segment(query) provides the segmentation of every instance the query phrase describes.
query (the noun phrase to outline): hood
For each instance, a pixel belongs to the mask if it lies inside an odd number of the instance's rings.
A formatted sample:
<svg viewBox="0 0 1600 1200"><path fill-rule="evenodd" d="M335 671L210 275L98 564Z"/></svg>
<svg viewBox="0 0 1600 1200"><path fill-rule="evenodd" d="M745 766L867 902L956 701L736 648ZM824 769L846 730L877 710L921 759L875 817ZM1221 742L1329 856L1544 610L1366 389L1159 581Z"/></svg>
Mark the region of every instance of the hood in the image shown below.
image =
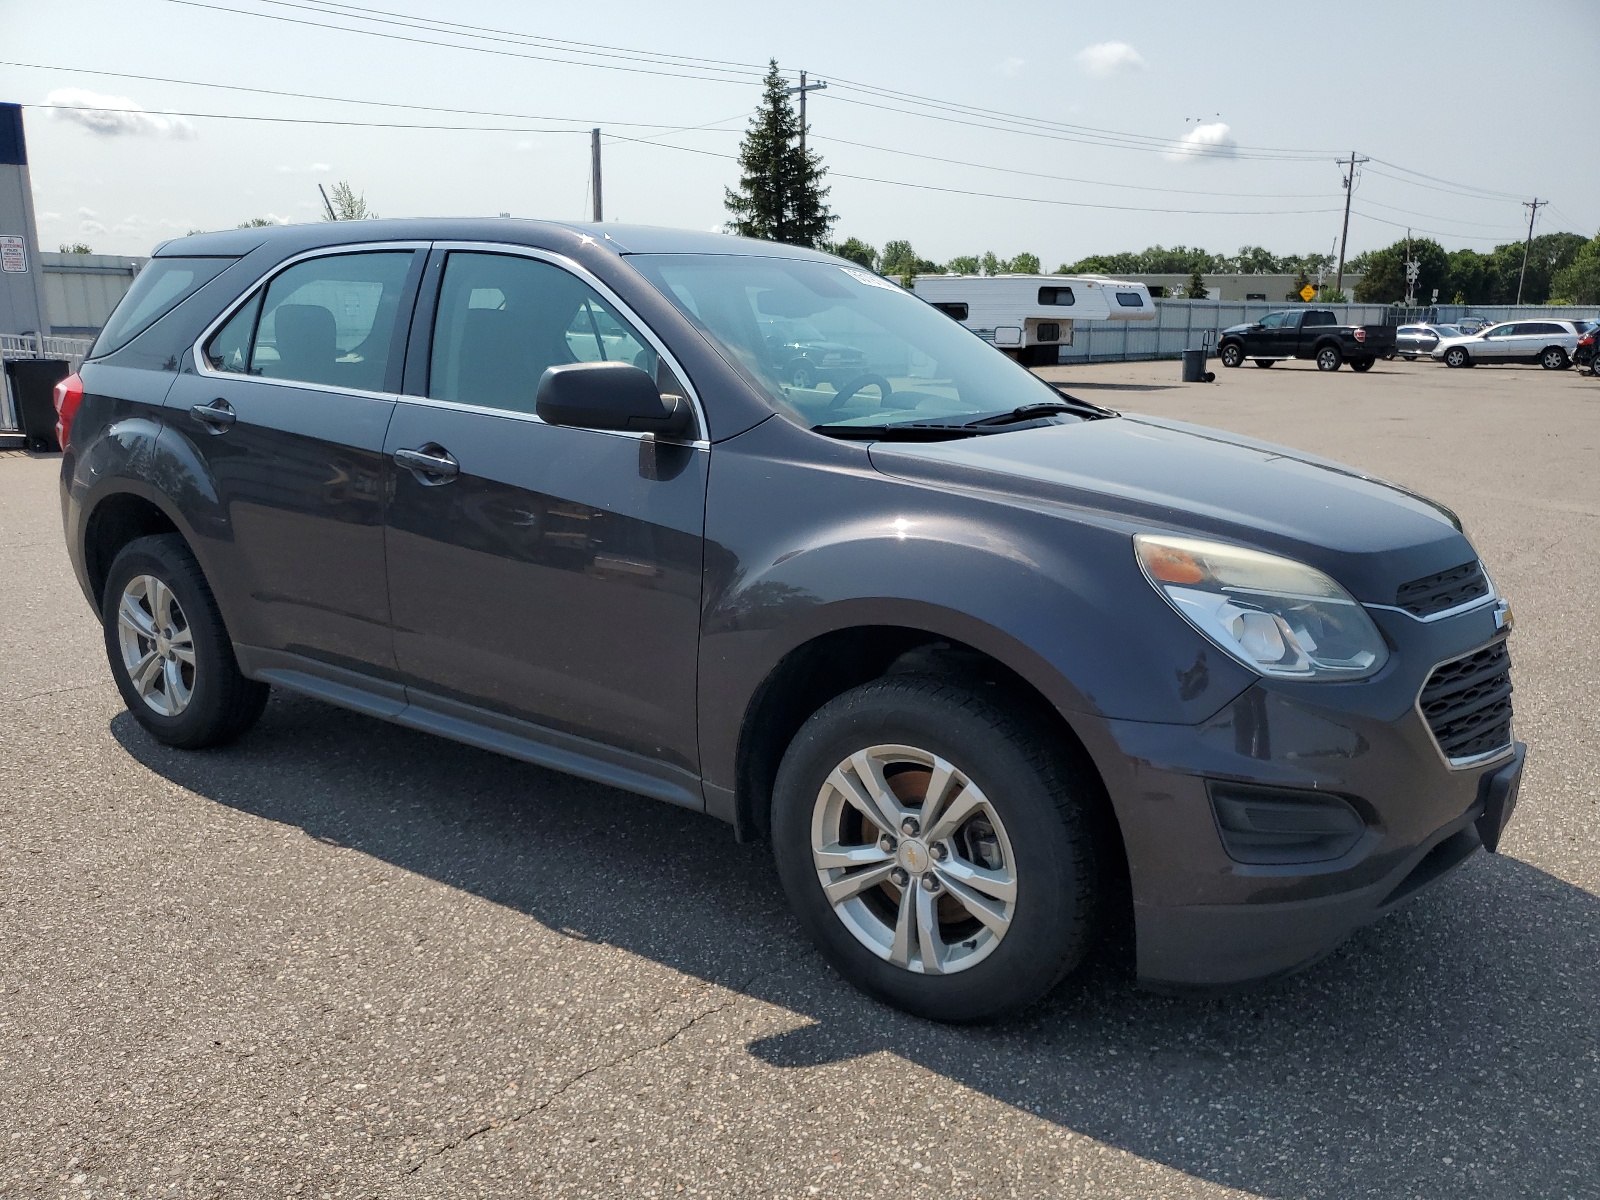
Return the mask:
<svg viewBox="0 0 1600 1200"><path fill-rule="evenodd" d="M1249 322L1227 326L1219 332L1224 335L1232 333L1240 333L1248 331L1256 327L1257 323Z"/></svg>
<svg viewBox="0 0 1600 1200"><path fill-rule="evenodd" d="M1464 335L1444 336L1440 338L1436 349L1442 349L1450 346L1474 343L1480 343L1486 340L1477 334L1462 334Z"/></svg>
<svg viewBox="0 0 1600 1200"><path fill-rule="evenodd" d="M1451 510L1414 493L1341 465L1277 446L1198 426L1150 417L1129 417L1044 426L961 440L919 443L879 441L870 446L871 461L881 473L929 484L968 488L1061 505L1088 520L1099 515L1128 522L1131 530L1172 531L1210 536L1296 558L1324 570L1364 602L1393 604L1398 585L1472 560L1476 556Z"/></svg>

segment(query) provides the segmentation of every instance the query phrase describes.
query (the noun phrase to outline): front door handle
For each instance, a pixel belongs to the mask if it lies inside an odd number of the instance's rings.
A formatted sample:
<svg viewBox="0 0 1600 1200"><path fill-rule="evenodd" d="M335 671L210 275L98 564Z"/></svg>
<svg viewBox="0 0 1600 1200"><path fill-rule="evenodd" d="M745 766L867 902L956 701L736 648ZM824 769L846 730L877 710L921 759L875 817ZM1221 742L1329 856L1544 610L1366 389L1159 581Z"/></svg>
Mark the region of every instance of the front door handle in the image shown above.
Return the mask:
<svg viewBox="0 0 1600 1200"><path fill-rule="evenodd" d="M419 482L427 486L437 486L452 481L459 473L459 463L447 450L435 443L429 443L418 449L399 449L393 453L393 460L400 466L412 472Z"/></svg>
<svg viewBox="0 0 1600 1200"><path fill-rule="evenodd" d="M230 404L223 398L217 398L207 404L195 405L191 408L192 415L207 427L209 434L221 434L233 426L237 418L237 414Z"/></svg>

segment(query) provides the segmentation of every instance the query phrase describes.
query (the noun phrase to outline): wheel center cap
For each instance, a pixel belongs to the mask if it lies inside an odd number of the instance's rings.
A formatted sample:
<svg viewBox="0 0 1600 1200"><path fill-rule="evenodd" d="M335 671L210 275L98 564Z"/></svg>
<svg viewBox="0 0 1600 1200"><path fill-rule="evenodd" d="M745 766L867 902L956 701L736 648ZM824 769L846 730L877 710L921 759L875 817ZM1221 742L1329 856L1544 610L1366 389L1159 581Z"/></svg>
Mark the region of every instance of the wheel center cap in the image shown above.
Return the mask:
<svg viewBox="0 0 1600 1200"><path fill-rule="evenodd" d="M898 864L911 874L918 875L927 870L931 862L931 856L925 843L917 839L905 839L899 843L896 856Z"/></svg>

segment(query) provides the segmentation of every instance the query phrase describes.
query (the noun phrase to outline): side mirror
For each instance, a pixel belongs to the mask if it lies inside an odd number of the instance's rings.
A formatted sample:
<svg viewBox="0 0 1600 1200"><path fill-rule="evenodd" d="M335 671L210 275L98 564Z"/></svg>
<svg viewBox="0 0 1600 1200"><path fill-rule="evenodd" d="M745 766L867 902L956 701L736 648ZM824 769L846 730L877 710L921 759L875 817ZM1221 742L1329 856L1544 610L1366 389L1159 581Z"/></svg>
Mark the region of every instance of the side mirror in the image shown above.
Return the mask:
<svg viewBox="0 0 1600 1200"><path fill-rule="evenodd" d="M686 398L662 395L651 375L639 368L623 362L587 362L551 366L542 375L536 393L536 412L547 424L591 429L651 433L668 438L681 438L693 428L693 416Z"/></svg>

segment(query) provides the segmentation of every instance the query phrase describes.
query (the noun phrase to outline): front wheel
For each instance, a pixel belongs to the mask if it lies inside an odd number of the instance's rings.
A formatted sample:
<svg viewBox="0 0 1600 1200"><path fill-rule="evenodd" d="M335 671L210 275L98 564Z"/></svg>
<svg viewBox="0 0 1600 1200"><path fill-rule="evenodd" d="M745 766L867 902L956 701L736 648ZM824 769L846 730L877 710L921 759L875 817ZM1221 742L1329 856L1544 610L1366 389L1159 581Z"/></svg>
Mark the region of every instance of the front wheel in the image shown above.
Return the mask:
<svg viewBox="0 0 1600 1200"><path fill-rule="evenodd" d="M242 676L215 600L196 560L180 535L168 534L138 538L124 547L111 564L103 596L102 615L105 642L113 677L131 714L160 742L192 750L218 744L240 735L259 718L268 697L268 686Z"/></svg>
<svg viewBox="0 0 1600 1200"><path fill-rule="evenodd" d="M1316 365L1319 370L1329 372L1338 370L1343 360L1340 352L1335 346L1325 346L1316 353Z"/></svg>
<svg viewBox="0 0 1600 1200"><path fill-rule="evenodd" d="M1242 365L1245 356L1241 346L1236 343L1224 343L1219 349L1218 356L1225 368L1236 368Z"/></svg>
<svg viewBox="0 0 1600 1200"><path fill-rule="evenodd" d="M1098 925L1100 862L1090 820L1093 787L1050 750L1051 732L975 693L940 679L898 675L868 683L830 701L806 722L784 756L773 794L773 849L782 884L803 927L831 964L852 984L888 1003L928 1019L963 1022L993 1018L1041 999L1083 959Z"/></svg>
<svg viewBox="0 0 1600 1200"><path fill-rule="evenodd" d="M1448 350L1444 356L1444 361L1449 368L1462 368L1468 366L1470 362L1469 354L1463 349L1458 347Z"/></svg>
<svg viewBox="0 0 1600 1200"><path fill-rule="evenodd" d="M1350 365L1354 371L1363 372L1370 370L1373 366L1375 361L1373 358L1361 358L1363 359L1353 360Z"/></svg>
<svg viewBox="0 0 1600 1200"><path fill-rule="evenodd" d="M1547 370L1563 370L1569 366L1569 359L1564 349L1560 347L1549 347L1542 352L1540 359L1540 365Z"/></svg>

